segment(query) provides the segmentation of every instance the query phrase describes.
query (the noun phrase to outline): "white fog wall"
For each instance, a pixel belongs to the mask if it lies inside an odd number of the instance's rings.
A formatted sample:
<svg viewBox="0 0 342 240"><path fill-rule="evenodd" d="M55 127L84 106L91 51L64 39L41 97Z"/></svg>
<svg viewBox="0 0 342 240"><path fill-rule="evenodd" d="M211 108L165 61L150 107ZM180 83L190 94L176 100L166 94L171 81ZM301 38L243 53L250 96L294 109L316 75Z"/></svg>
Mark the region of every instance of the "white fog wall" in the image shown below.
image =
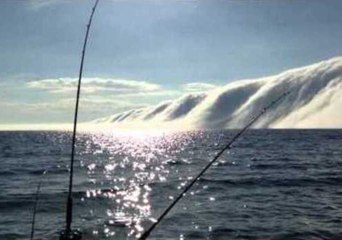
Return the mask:
<svg viewBox="0 0 342 240"><path fill-rule="evenodd" d="M290 95L261 118L253 127L262 128L342 128L342 56L308 66L286 71L277 75L257 79L237 81L204 93L192 93L171 101L165 102L155 106L128 111L93 121L98 124L109 124L120 126L152 126L191 129L226 128L238 128L243 126L264 107L283 93L287 91L291 91Z"/></svg>

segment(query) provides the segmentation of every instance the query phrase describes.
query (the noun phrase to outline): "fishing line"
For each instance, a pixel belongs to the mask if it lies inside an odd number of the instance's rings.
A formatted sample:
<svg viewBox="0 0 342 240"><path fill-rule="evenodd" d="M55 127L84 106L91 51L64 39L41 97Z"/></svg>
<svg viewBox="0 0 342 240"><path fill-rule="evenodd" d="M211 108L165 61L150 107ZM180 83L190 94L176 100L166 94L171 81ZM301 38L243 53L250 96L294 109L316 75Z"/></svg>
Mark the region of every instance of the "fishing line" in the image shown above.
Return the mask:
<svg viewBox="0 0 342 240"><path fill-rule="evenodd" d="M42 183L44 177L48 171L46 170L45 169L40 177L40 180L37 186L35 197L35 203L34 201L33 211L31 227L31 234L30 239L33 240L34 236L35 227L35 223L37 208L39 198L40 194L40 191Z"/></svg>
<svg viewBox="0 0 342 240"><path fill-rule="evenodd" d="M79 101L81 89L81 85L83 72L83 68L88 38L92 21L96 8L98 4L99 0L96 0L91 12L91 14L88 22L82 51L78 82L76 98L75 110L74 115L74 123L73 128L72 143L71 156L70 165L69 184L69 188L67 200L66 221L66 225L65 232L62 232L60 238L63 239L74 239L73 234L71 230L73 206L72 196L73 178L74 161L75 149L76 137L77 127L78 113L79 105Z"/></svg>
<svg viewBox="0 0 342 240"><path fill-rule="evenodd" d="M139 240L143 240L147 239L156 226L159 224L172 208L184 197L187 192L195 183L212 165L226 150L230 148L235 141L238 140L241 135L247 130L264 114L271 108L278 103L284 98L291 93L290 92L290 91L284 93L280 96L271 102L270 104L263 108L261 112L253 118L251 120L248 124L235 134L234 136L214 157L203 169L184 189L172 203L168 206L154 223L150 226L148 230L143 233L139 239Z"/></svg>

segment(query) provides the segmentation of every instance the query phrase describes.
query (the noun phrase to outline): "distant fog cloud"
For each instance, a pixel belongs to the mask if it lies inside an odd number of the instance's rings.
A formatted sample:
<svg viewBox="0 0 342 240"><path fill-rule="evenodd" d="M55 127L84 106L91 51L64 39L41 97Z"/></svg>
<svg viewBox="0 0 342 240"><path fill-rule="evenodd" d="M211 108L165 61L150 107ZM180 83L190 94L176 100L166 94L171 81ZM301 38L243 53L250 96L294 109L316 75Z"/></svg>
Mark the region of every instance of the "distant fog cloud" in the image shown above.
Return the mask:
<svg viewBox="0 0 342 240"><path fill-rule="evenodd" d="M50 5L53 4L65 2L70 2L70 0L28 0L27 2L29 3L31 7L35 9L39 9Z"/></svg>
<svg viewBox="0 0 342 240"><path fill-rule="evenodd" d="M193 82L195 83L191 83L185 84L183 86L183 90L187 92L202 92L210 90L218 87L218 86L213 84L207 83L197 82Z"/></svg>
<svg viewBox="0 0 342 240"><path fill-rule="evenodd" d="M180 98L143 109L134 109L92 121L96 123L117 124L114 126L145 127L151 126L160 128L195 129L205 129L242 128L263 110L262 109L290 89L291 94L283 99L281 103L273 107L264 115L259 120L254 126L258 128L342 128L342 57L337 57L304 67L289 70L274 76L233 82L212 91L197 93L204 88L213 89L214 85L202 83L191 83L182 87L189 92Z"/></svg>
<svg viewBox="0 0 342 240"><path fill-rule="evenodd" d="M109 91L119 95L122 95L136 93L142 93L155 92L161 90L160 85L143 81L130 80L120 79L116 79L90 78L86 78L82 80L82 91L89 93L104 91ZM28 87L43 90L56 93L71 92L76 91L77 87L77 79L73 78L61 78L57 79L47 79L28 82Z"/></svg>

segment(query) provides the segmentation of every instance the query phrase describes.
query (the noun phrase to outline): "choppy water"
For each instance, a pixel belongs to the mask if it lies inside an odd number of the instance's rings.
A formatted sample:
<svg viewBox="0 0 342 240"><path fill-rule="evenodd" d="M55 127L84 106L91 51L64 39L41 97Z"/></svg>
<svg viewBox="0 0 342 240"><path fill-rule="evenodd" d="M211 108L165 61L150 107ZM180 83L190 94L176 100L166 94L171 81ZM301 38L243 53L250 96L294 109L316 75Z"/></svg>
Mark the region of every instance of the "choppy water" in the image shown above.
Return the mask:
<svg viewBox="0 0 342 240"><path fill-rule="evenodd" d="M252 130L236 143L233 149L225 154L220 160L196 185L192 190L155 230L149 239L341 239L342 231L342 130ZM79 135L77 163L75 171L74 216L74 225L82 229L88 239L133 239L149 225L173 199L190 178L200 170L232 135L234 131L201 131L193 132L154 134L156 133L84 134ZM56 232L63 228L64 224L70 142L70 133L60 132L0 132L0 240L25 239L29 238L33 204L36 187L44 170L48 168L48 173L44 178L38 208L36 227L37 236L56 240Z"/></svg>

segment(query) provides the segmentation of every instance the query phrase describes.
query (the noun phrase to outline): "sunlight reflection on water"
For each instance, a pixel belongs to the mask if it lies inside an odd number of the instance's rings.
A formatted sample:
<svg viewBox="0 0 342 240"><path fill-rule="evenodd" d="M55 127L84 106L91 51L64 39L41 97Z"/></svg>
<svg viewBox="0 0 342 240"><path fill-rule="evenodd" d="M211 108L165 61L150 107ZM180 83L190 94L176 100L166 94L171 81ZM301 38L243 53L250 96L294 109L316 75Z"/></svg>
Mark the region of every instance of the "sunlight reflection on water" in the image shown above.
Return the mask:
<svg viewBox="0 0 342 240"><path fill-rule="evenodd" d="M82 158L81 165L86 171L88 181L92 186L86 190L86 199L106 199L111 202L106 204L106 222L103 232L106 237L115 235L118 227L126 227L128 236L138 237L143 233L146 222L152 222L156 220L151 215L151 207L150 196L153 183L166 181L170 172L168 165L173 159L173 155L183 149L181 145L186 145L191 139L191 135L187 134L171 133L139 132L135 133L129 132L123 132L119 133L101 133L86 135L80 140L83 150L80 155L84 155L88 158ZM180 188L185 186L186 181L181 183ZM96 231L92 233L98 234Z"/></svg>

